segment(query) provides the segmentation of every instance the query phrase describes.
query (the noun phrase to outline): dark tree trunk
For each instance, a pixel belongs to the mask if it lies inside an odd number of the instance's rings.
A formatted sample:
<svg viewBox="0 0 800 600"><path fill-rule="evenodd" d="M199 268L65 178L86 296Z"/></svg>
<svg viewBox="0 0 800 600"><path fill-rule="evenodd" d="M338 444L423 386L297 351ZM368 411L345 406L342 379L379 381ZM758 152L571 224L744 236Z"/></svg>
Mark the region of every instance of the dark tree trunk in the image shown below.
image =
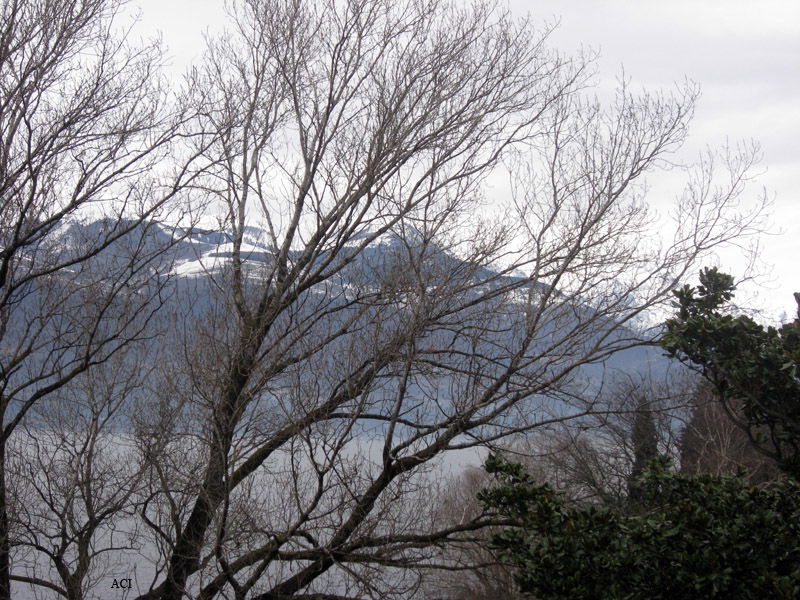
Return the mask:
<svg viewBox="0 0 800 600"><path fill-rule="evenodd" d="M0 443L0 600L10 600L11 596L10 585L10 551L9 528L5 478L5 443Z"/></svg>

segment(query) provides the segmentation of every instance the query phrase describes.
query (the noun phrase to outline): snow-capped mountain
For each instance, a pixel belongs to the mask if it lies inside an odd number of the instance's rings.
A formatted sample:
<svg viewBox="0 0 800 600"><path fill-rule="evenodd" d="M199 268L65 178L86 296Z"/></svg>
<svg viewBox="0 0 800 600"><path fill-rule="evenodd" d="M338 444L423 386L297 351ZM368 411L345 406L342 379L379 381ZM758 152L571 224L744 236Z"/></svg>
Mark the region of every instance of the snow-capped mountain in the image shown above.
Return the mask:
<svg viewBox="0 0 800 600"><path fill-rule="evenodd" d="M146 257L156 257L161 274L177 281L194 280L196 291L205 288L201 280L216 277L230 264L233 252L233 236L228 232L197 227L185 228L147 221L138 224L107 220L69 224L59 237L62 248L81 248L120 235L102 251L100 264L108 266L126 263L135 252ZM337 257L330 264L335 267L338 261L347 264L325 283L325 295L335 295L331 287L378 290L382 287L400 288L410 256L420 261L419 248L424 238L418 230L405 226L401 235L392 230L377 234L369 229L359 232L336 246ZM474 286L461 286L475 298L504 286L513 291L509 297L524 303L532 286L542 292L550 289L543 284L528 281L520 275L499 275L489 267L470 265L428 239L422 261L428 287L433 290L454 273L474 281ZM593 377L602 378L610 370L661 374L672 366L659 347L639 346L610 354L600 362L590 361L583 369ZM239 255L256 287L260 274L269 271L275 253L265 230L249 226L243 232ZM591 321L593 317L587 304L573 302L566 309L550 308L549 318L560 321L557 328L563 331L574 326L564 320ZM618 338L636 338L634 331L620 326L612 335ZM314 258L314 264L323 263L331 257L324 248ZM290 264L300 259L300 250L289 253ZM609 335L601 325L595 335ZM556 325L544 324L543 331L551 327L555 333ZM558 294L554 293L553 302L558 303ZM132 228L125 236L120 234Z"/></svg>

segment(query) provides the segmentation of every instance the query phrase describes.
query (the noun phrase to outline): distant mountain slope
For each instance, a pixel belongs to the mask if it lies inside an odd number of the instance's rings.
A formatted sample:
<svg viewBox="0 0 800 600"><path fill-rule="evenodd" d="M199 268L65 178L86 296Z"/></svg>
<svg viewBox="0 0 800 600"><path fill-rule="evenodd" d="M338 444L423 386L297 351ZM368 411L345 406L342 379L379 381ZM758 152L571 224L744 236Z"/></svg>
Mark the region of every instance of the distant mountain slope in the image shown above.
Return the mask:
<svg viewBox="0 0 800 600"><path fill-rule="evenodd" d="M504 300L518 298L520 309L532 286L541 286L537 293L550 291L546 285L528 282L524 277L497 273L489 267L471 265L429 240L423 242L422 234L406 226L402 236L389 230L366 243L375 233L368 230L358 233L342 244L334 261L341 261L344 266L318 289L312 287L307 294L350 301L364 290L384 296L386 302L401 302L404 294L414 293L411 284L405 281L409 253L424 252L424 279L432 293L455 273L474 280L475 286L462 286L467 294L477 297L501 288L513 290ZM123 236L102 252L98 268L126 260L135 251L153 255L164 252L159 261L163 276L172 278L183 296L208 294L224 280L224 272L231 264L233 242L231 234L218 230L172 227L154 222L143 222L132 235ZM611 371L637 372L660 376L669 368L670 362L658 347L637 346L618 351L593 364L582 366L581 372L586 384L591 380L601 381ZM273 255L267 232L256 227L246 227L242 235L241 258L257 287L261 273L269 273ZM589 304L573 300L566 307L553 306L548 314L552 322L542 325L541 344L545 344L560 332L581 326L580 322L591 323L594 317ZM73 223L64 229L61 237L64 248L91 243L126 223L99 220L94 222ZM594 330L578 347L553 350L564 353L565 358L585 352L597 336L608 335L619 340L636 338L635 332L626 327L617 327L610 333L603 328L603 319L596 319ZM506 325L512 328L515 310L504 307ZM315 260L320 264L331 257L323 251ZM314 303L306 300L301 311L314 310ZM206 305L201 298L194 298L196 308ZM294 252L290 254L290 263L300 256ZM552 294L556 305L559 297L557 292ZM424 251L418 247L425 242Z"/></svg>

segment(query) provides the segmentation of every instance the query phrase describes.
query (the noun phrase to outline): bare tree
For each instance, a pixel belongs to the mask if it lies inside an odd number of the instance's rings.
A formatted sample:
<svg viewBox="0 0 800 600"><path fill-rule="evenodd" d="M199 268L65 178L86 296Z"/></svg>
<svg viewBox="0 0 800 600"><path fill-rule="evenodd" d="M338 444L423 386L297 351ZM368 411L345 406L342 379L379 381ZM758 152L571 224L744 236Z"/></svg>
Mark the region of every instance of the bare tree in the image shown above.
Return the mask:
<svg viewBox="0 0 800 600"><path fill-rule="evenodd" d="M431 348L420 355L433 364L423 367L414 341L434 330L439 340L459 338L452 354L456 362L469 361L458 330L447 334L448 324L475 321L477 333L491 321L472 296L489 281L474 276L494 258L500 241L486 239L470 248L454 237L444 249L434 237L476 201L476 180L496 164L506 146L537 134L537 114L582 79L581 69L543 50L539 37L488 9L462 11L434 3L394 5L386 2L320 3L275 2L243 5L235 15L234 33L212 44L197 89L203 89L200 130L216 137L208 158L220 168L207 178L207 192L224 206L225 224L232 235L232 267L215 278L227 318L209 321L197 361L213 372L195 383L192 401L206 421L204 473L187 518L177 528L164 579L151 594L174 599L186 593L189 577L208 565L218 570L195 592L206 598L231 587L238 598L253 591L274 563L284 572L261 595L280 597L297 594L347 556L365 555L343 571L357 588L369 580L364 570L395 559L374 559L369 549L377 543L352 542L356 531L389 533L377 508L385 492L407 478L404 473L427 462L461 432L452 406L438 417L430 406L416 419L406 416L407 386L419 387L425 370L446 372ZM230 549L230 496L279 456L293 465L289 473L311 470L285 482L295 501L258 519L260 531L245 553ZM348 481L358 459L346 456L365 424L372 421L387 429L374 475ZM242 250L249 223L263 225L274 258L254 272ZM373 242L393 231L398 242L388 264L370 265L358 259ZM418 426L424 429L443 419L433 430L445 433L423 458L411 451ZM461 245L470 256L464 267L451 272L437 255ZM511 288L497 273L490 278L502 287L481 301L502 307ZM354 288L334 284L360 278L369 282Z"/></svg>
<svg viewBox="0 0 800 600"><path fill-rule="evenodd" d="M761 452L738 423L733 421L725 408L721 405L708 385L699 384L696 389L693 409L680 438L680 462L682 472L690 474L709 473L713 474L734 473L741 473L755 483L761 483L782 478L782 474L775 460ZM739 410L735 403L730 408L735 413Z"/></svg>
<svg viewBox="0 0 800 600"><path fill-rule="evenodd" d="M5 468L7 444L32 410L89 369L108 360L142 334L159 301L158 263L164 249L173 243L169 235L158 237L148 219L166 216L168 200L176 196L190 175L178 152L174 162L165 167L164 157L172 154L182 116L174 110L158 69L162 58L157 44L133 47L118 24L121 0L87 0L79 2L8 0L0 8L0 416L0 598L10 598L9 529Z"/></svg>
<svg viewBox="0 0 800 600"><path fill-rule="evenodd" d="M7 472L14 481L11 487L17 502L12 502L12 554L15 558L13 579L55 592L71 600L81 600L89 589L113 577L122 579L127 576L129 563L139 550L140 537L135 527L136 500L145 486L147 467L131 435L125 434L135 402L131 400L144 389L153 366L145 361L140 348L128 346L99 368L89 369L60 389L53 400L35 406L10 445Z"/></svg>
<svg viewBox="0 0 800 600"><path fill-rule="evenodd" d="M514 581L513 572L498 559L489 542L492 534L499 533L501 524L453 536L438 560L438 567L423 576L422 597L434 600L519 600L523 598ZM436 501L439 507L439 527L451 527L459 523L474 521L482 516L478 495L480 491L493 485L492 477L482 469L472 467L457 475L447 479Z"/></svg>
<svg viewBox="0 0 800 600"><path fill-rule="evenodd" d="M624 85L608 111L584 98L590 66L583 58L568 59L546 48L547 35L489 5L457 6L436 0L267 1L232 4L230 32L210 41L205 61L188 77L192 115L185 144L171 147L149 81L152 52L132 56L111 41L109 20L70 8L57 23L88 22L82 48L105 48L92 71L114 104L86 101L78 113L85 130L56 156L52 178L81 202L37 218L24 244L16 241L16 264L43 276L78 269L81 276L63 283L41 314L64 315L82 324L71 337L53 324L41 327L48 353L39 383L20 388L20 421L34 403L97 363L106 363L153 324L154 298L164 287L151 263L162 251L135 252L100 279L88 265L117 239L141 226L179 186L158 191L139 179L168 148L199 158L209 167L191 178L193 210L217 218L227 241L202 276L173 288L179 313L166 315L164 335L148 329L163 349L142 395L130 390L133 479L119 481L120 494L96 495L86 506L111 510L88 536L96 541L126 518L150 572L137 583L141 598L334 599L409 597L418 592L423 572L453 565L443 550L498 522L479 513L445 523L434 500L439 472L455 451L469 452L542 427L603 412L592 385L605 359L649 340L640 323L705 252L758 228L758 211L733 213L754 154L745 152L728 159L730 181L717 189L713 163L701 162L676 206L673 238L659 245L640 179L684 140L695 97L692 87L673 96L633 95ZM87 239L73 259L39 243L88 201L125 198L98 241ZM487 212L485 180L508 159L517 185L514 199ZM84 543L74 536L63 553L26 546L56 566ZM59 572L60 584L41 573L34 585L78 598ZM51 484L41 464L20 494L39 493ZM68 565L65 572L87 590L99 571ZM39 13L22 4L7 19L42 24ZM75 503L64 493L45 507L46 519ZM62 85L77 94L86 89L65 72ZM70 65L86 53L71 49L58 64ZM104 128L119 114L129 115L124 128ZM100 440L89 429L74 440ZM120 149L106 149L122 132ZM135 204L135 220L123 218Z"/></svg>
<svg viewBox="0 0 800 600"><path fill-rule="evenodd" d="M154 490L144 518L164 551L150 589L139 598L337 598L410 596L416 588L415 572L434 566L438 547L459 534L488 524L479 519L439 529L423 492L442 454L498 441L511 434L591 413L584 368L643 341L632 327L647 309L665 301L676 281L706 251L749 230L757 215L729 216L728 210L738 199L750 156L733 167L733 185L712 189L710 164L703 164L677 206L674 237L667 246L646 243L655 229L637 180L683 140L695 97L691 88L676 97L634 96L625 88L609 112L581 98L587 65L546 50L544 35L488 6L460 8L437 2L385 2L381 0L307 3L278 1L234 5L232 30L212 43L197 77L198 131L207 136L207 159L217 167L203 180L205 197L214 199L230 242L230 266L209 271L212 298L201 319L189 312L183 345L182 393L157 401L181 409L185 420L153 420L148 436L175 435L200 452L194 481L168 458L158 467L166 479L187 484ZM480 183L512 148L532 150L529 166L516 170L520 190L505 216L476 221L483 199ZM270 250L264 260L253 260L253 235L265 232L256 242Z"/></svg>

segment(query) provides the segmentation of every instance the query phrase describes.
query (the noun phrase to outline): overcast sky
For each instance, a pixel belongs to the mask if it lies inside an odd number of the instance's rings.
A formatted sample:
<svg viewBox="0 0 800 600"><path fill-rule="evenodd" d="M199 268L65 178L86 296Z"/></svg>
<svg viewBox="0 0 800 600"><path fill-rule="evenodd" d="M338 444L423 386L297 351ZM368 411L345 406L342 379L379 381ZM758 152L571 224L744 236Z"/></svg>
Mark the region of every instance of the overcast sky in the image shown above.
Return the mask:
<svg viewBox="0 0 800 600"><path fill-rule="evenodd" d="M793 317L796 307L791 292L800 290L800 270L797 259L800 254L800 1L796 0L682 0L661 1L583 0L547 0L532 2L513 0L512 7L521 13L530 12L535 20L560 18L560 25L551 38L553 45L571 52L583 45L599 50L599 75L607 84L618 77L624 65L625 75L643 86L668 88L686 77L699 83L702 91L689 139L681 157L689 161L704 147L753 139L761 144L763 173L757 180L757 187L763 186L775 201L773 209L774 231L782 234L765 236L762 242L762 259L773 266L771 281L765 281L756 301L776 316L783 312ZM734 258L727 254L721 263L736 276Z"/></svg>
<svg viewBox="0 0 800 600"><path fill-rule="evenodd" d="M702 92L689 140L680 158L690 161L702 148L753 139L761 143L763 173L756 181L774 198L773 217L775 235L766 236L762 243L762 259L773 266L771 281L761 280L765 287L755 300L775 317L784 312L793 317L795 306L791 292L800 291L797 258L800 253L800 0L670 0L549 0L535 1L511 0L510 8L521 15L529 11L535 21L560 19L560 25L551 38L551 45L571 53L582 46L599 51L598 74L600 87L609 88L623 71L633 84L666 89L687 78L700 83ZM161 30L176 70L184 68L203 51L202 33L205 28L218 29L224 18L220 0L133 0L141 6L143 31ZM735 275L738 267L734 256L726 254L721 265Z"/></svg>

